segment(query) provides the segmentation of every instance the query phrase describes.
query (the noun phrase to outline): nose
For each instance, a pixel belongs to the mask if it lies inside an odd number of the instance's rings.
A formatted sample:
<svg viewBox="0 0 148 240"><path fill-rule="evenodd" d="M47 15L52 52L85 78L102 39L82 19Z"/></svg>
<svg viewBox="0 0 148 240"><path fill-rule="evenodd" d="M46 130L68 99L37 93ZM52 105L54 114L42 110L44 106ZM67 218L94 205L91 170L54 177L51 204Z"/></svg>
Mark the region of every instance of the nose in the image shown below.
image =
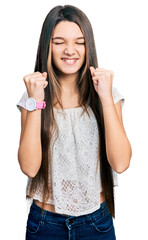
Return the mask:
<svg viewBox="0 0 148 240"><path fill-rule="evenodd" d="M64 53L70 56L75 54L75 50L73 46L74 45L67 45L65 48Z"/></svg>

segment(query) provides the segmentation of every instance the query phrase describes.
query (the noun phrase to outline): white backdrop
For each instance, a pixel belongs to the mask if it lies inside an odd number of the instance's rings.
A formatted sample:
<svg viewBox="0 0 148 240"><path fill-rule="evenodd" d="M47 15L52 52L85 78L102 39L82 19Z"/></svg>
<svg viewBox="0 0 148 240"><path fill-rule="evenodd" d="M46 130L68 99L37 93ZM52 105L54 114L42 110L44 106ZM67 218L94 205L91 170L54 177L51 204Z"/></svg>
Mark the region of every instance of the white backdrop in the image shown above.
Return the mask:
<svg viewBox="0 0 148 240"><path fill-rule="evenodd" d="M147 192L148 174L147 172L148 162L147 150L148 146L147 138L148 132L148 116L147 111L148 107L147 92L148 70L147 66L148 62L148 41L147 28L148 18L146 1L142 0L111 0L92 0L87 2L78 0L64 1L60 0L48 1L27 0L23 1L16 0L10 1L6 0L1 3L0 10L0 31L1 36L0 53L1 79L0 83L1 89L0 99L1 103L0 133L1 141L1 166L0 183L1 195L0 199L1 215L1 225L0 238L5 240L10 239L21 240L25 239L25 232L27 216L27 206L25 198L25 191L27 178L21 171L18 163L17 156L21 128L20 123L21 113L17 110L16 105L25 90L25 86L23 80L23 76L34 71L34 67L39 37L43 21L51 8L57 5L71 4L76 6L86 13L92 24L95 37L98 56L99 66L103 68L114 70L114 85L125 98L125 104L123 108L123 119L127 135L131 143L133 152L130 167L127 171L119 175L119 185L115 191L116 217L114 222L117 240L135 240L148 239L147 224L148 205L147 207L148 196Z"/></svg>

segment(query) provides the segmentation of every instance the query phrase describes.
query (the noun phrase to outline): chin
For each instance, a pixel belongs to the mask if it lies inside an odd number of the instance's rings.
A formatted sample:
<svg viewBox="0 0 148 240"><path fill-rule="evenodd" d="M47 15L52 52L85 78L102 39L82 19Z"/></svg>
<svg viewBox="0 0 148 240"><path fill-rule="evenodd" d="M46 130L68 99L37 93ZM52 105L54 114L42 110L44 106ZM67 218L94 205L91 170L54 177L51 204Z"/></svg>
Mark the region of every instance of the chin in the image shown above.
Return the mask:
<svg viewBox="0 0 148 240"><path fill-rule="evenodd" d="M79 68L77 69L62 69L59 71L63 74L68 75L77 74L78 73L80 69Z"/></svg>

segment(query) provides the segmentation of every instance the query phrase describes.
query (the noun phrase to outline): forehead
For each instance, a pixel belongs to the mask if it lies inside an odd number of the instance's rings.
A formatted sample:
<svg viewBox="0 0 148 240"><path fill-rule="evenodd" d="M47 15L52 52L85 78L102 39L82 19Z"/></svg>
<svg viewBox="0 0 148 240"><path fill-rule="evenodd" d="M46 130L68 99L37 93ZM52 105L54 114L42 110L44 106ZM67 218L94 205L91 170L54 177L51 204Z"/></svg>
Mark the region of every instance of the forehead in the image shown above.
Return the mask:
<svg viewBox="0 0 148 240"><path fill-rule="evenodd" d="M53 37L57 37L70 38L74 38L83 37L83 36L82 32L80 28L76 23L68 21L62 21L58 23L55 27L53 31Z"/></svg>

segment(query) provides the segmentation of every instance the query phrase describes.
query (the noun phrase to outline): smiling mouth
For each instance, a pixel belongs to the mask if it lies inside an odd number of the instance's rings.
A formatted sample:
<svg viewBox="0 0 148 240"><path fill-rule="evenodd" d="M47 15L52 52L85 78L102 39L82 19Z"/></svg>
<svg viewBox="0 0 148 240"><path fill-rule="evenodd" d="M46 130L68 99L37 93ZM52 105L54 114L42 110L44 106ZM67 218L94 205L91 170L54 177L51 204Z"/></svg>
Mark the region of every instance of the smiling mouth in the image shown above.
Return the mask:
<svg viewBox="0 0 148 240"><path fill-rule="evenodd" d="M79 58L61 58L63 62L69 65L72 65L76 63L78 59Z"/></svg>

